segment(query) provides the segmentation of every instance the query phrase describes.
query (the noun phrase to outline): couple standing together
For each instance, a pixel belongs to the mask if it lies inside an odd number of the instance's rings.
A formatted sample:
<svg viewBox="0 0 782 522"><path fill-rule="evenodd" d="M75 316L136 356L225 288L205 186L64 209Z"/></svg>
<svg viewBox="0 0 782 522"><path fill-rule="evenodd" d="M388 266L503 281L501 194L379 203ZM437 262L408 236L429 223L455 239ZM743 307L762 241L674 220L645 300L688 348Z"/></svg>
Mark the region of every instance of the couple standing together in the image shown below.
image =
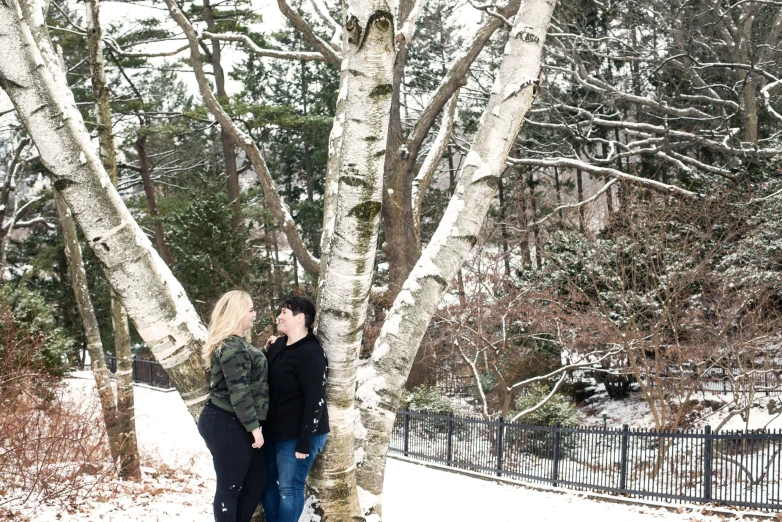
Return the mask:
<svg viewBox="0 0 782 522"><path fill-rule="evenodd" d="M323 448L329 429L325 390L328 369L326 356L311 328L315 315L315 306L308 298L292 297L285 300L277 320L279 337L272 336L265 345L266 353L245 341L243 334L252 327L256 314L249 294L232 290L221 297L213 310L203 357L210 365L210 395L198 421L198 429L212 455L216 476L216 490L213 507L216 522L249 522L260 500L268 522L297 522L303 510L305 480L315 458Z"/></svg>

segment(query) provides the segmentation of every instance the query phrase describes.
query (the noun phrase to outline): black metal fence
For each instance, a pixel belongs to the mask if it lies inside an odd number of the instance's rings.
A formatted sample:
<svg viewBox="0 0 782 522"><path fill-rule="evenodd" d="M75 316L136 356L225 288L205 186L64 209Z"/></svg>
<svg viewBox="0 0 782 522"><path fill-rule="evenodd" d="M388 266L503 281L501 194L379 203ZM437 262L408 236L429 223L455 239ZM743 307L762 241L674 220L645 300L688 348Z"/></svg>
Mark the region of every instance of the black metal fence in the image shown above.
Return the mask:
<svg viewBox="0 0 782 522"><path fill-rule="evenodd" d="M133 357L132 364L132 374L134 382L139 382L162 388L172 388L167 374L160 363L154 360L140 359ZM108 368L112 373L116 373L117 360L115 355L106 355L106 363Z"/></svg>
<svg viewBox="0 0 782 522"><path fill-rule="evenodd" d="M652 430L631 429L626 425L618 429L526 425L448 415L439 415L399 410L392 435L389 452L460 468L557 486L600 491L657 500L703 502L772 510L782 510L782 431L772 430L753 432L712 432L708 426L702 431L657 432Z"/></svg>

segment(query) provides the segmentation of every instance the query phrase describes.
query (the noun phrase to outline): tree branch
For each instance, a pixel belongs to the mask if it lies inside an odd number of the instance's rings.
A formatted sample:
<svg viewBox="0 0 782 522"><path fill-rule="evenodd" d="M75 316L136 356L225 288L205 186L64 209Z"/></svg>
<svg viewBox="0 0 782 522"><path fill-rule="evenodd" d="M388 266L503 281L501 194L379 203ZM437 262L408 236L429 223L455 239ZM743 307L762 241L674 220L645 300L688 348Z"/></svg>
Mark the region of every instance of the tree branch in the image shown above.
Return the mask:
<svg viewBox="0 0 782 522"><path fill-rule="evenodd" d="M188 39L190 48L191 62L198 84L205 102L210 111L220 124L231 136L235 143L239 145L249 157L262 186L267 206L283 230L294 253L304 269L313 275L317 275L320 269L319 261L313 257L304 244L299 229L291 217L286 205L277 192L272 178L258 148L250 136L241 131L223 109L211 90L204 72L200 54L198 38L193 27L180 10L173 0L165 0L172 16L182 29Z"/></svg>
<svg viewBox="0 0 782 522"><path fill-rule="evenodd" d="M308 52L286 51L277 50L262 48L245 35L233 33L226 33L216 34L205 31L201 34L203 39L236 42L241 43L252 52L260 56L281 59L285 59L309 61L327 61L326 57L321 52ZM341 55L337 56L341 59Z"/></svg>
<svg viewBox="0 0 782 522"><path fill-rule="evenodd" d="M456 112L459 90L457 90L450 99L448 104L443 113L440 129L429 152L413 182L412 188L413 210L416 230L420 228L420 218L422 202L432 178L446 149L447 149L454 122L456 118Z"/></svg>
<svg viewBox="0 0 782 522"><path fill-rule="evenodd" d="M557 167L578 169L598 175L614 177L664 193L692 199L699 197L699 195L685 189L672 185L665 184L654 180L631 175L612 168L594 166L588 163L567 158L547 159L517 159L509 157L507 161L508 165L521 166L530 166Z"/></svg>
<svg viewBox="0 0 782 522"><path fill-rule="evenodd" d="M497 18L492 17L477 33L474 39L463 55L457 60L443 79L440 85L433 95L431 100L420 116L408 138L406 147L413 158L419 149L446 103L453 95L455 91L467 83L467 75L471 66L495 31L503 26L504 22ZM506 6L498 11L502 16L508 18L517 13L521 0L511 0Z"/></svg>
<svg viewBox="0 0 782 522"><path fill-rule="evenodd" d="M317 35L314 32L307 22L294 10L289 6L286 0L278 0L278 5L281 11L288 19L301 33L304 39L325 57L326 61L339 70L341 69L342 59L332 47L325 41Z"/></svg>

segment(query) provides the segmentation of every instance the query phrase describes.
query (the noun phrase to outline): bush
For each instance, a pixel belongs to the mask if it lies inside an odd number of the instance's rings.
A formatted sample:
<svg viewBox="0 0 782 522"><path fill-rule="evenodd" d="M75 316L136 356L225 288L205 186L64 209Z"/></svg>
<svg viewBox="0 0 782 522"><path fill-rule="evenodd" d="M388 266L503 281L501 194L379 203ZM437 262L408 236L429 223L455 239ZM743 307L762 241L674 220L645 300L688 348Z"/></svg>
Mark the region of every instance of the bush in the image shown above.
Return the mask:
<svg viewBox="0 0 782 522"><path fill-rule="evenodd" d="M68 367L68 358L73 352L74 342L57 323L51 309L40 295L32 292L22 285L6 283L0 289L0 381L22 368L61 377Z"/></svg>
<svg viewBox="0 0 782 522"><path fill-rule="evenodd" d="M64 369L63 357L71 343L48 319L45 309L38 308L39 298L4 288L0 293L4 300L0 309L0 355L0 467L2 502L26 503L55 499L75 502L84 491L112 472L111 461L108 454L103 421L93 402L80 397L66 398L67 390L61 385L60 376ZM26 315L37 311L38 317Z"/></svg>
<svg viewBox="0 0 782 522"><path fill-rule="evenodd" d="M575 407L564 394L555 393L546 403L536 410L522 417L519 422L532 425L554 425L557 421L564 427L572 427L578 425L581 419ZM544 384L534 384L527 395L516 398L516 412L510 416L533 407L542 401L550 392L550 388Z"/></svg>
<svg viewBox="0 0 782 522"><path fill-rule="evenodd" d="M424 384L416 388L403 399L402 405L408 409L413 411L425 413L445 415L453 412L453 408L451 404L439 389Z"/></svg>

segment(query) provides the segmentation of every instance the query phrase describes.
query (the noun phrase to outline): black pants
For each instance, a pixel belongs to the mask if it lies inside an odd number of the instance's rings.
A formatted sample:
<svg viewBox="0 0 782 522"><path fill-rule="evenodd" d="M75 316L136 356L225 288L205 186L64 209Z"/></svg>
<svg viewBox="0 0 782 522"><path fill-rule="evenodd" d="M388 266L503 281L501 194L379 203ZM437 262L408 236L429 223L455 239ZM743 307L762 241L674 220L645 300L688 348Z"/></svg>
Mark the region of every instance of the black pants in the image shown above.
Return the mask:
<svg viewBox="0 0 782 522"><path fill-rule="evenodd" d="M236 416L207 403L201 414L198 423L198 429L212 455L216 476L216 489L213 506L215 522L249 522L267 485L265 448L255 449L251 447L254 440L252 434L247 431Z"/></svg>

